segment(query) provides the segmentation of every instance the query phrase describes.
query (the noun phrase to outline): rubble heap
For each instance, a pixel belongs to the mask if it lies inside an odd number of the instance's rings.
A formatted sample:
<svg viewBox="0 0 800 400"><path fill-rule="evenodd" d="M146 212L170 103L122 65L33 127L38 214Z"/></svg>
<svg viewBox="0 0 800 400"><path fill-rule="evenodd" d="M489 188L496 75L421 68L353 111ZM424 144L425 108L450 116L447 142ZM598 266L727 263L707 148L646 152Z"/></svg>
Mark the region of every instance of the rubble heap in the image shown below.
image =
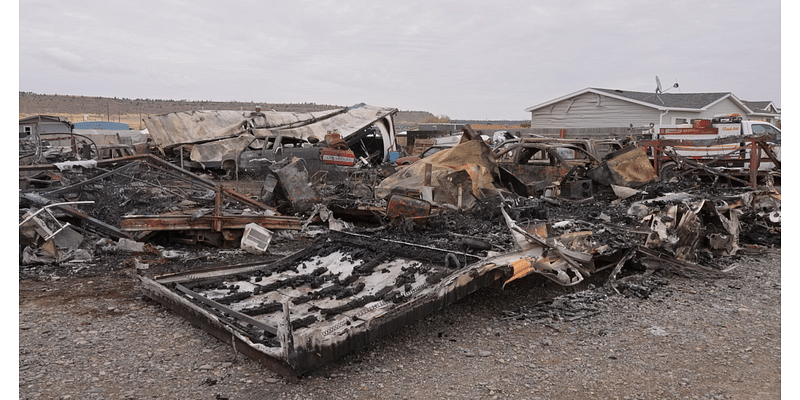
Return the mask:
<svg viewBox="0 0 800 400"><path fill-rule="evenodd" d="M636 289L616 281L626 267L650 273L663 270L709 275L726 273L726 258L745 252L759 252L780 245L780 194L773 189L723 188L689 181L657 182L652 171L641 173L647 165L645 153L625 148L605 162L586 158L589 164L540 180L522 181L499 166L486 143L465 136L463 143L391 173L391 167L368 165L352 169L345 179L328 184L309 175L304 158L295 158L269 164L260 193L242 194L148 154L80 164L20 166L20 179L26 186L20 193L20 265L91 262L95 249L110 246L169 259L174 243L230 248L238 245L255 256L252 263L219 266L156 277L140 276L146 294L281 373L294 377L359 348L417 318L433 312L487 285L504 285L536 273L564 286L574 286L606 270L608 287L617 292ZM314 241L300 250L272 263L264 260L272 241L290 241L314 231ZM537 143L524 149L554 150Z"/></svg>

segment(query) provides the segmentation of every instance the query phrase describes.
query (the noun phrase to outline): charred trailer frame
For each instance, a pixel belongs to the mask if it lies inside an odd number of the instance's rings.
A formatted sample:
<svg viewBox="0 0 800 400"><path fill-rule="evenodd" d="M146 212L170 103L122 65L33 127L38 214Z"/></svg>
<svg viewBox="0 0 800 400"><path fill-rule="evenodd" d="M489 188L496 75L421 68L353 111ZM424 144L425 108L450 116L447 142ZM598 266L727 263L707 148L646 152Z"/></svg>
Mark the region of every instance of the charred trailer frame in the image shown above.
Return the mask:
<svg viewBox="0 0 800 400"><path fill-rule="evenodd" d="M353 234L339 233L304 250L271 264L233 266L151 278L141 277L145 294L198 326L273 370L289 378L296 378L333 360L357 350L406 325L440 309L483 287L500 283L514 275L510 262L522 257L522 251L482 260L475 256L414 244Z"/></svg>

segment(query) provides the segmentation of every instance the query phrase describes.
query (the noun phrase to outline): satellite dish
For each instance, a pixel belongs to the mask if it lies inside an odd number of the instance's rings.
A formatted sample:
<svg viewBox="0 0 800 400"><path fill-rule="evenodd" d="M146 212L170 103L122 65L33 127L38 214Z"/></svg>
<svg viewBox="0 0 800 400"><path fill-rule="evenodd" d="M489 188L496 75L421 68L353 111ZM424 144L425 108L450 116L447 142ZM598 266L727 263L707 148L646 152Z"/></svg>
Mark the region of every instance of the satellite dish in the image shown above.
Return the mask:
<svg viewBox="0 0 800 400"><path fill-rule="evenodd" d="M673 88L677 88L680 86L679 85L676 78L676 80L675 84L671 87L666 89L667 90L662 90L662 86L659 78L656 75L656 82L657 86L655 91L657 95L665 92Z"/></svg>
<svg viewBox="0 0 800 400"><path fill-rule="evenodd" d="M663 104L666 104L663 100L659 95L664 93L672 88L678 88L679 86L676 78L676 82L672 87L665 89L667 90L663 90L662 87L660 80L658 76L655 77L657 87L656 87L654 96ZM652 96L646 96L648 97L643 100L647 100Z"/></svg>

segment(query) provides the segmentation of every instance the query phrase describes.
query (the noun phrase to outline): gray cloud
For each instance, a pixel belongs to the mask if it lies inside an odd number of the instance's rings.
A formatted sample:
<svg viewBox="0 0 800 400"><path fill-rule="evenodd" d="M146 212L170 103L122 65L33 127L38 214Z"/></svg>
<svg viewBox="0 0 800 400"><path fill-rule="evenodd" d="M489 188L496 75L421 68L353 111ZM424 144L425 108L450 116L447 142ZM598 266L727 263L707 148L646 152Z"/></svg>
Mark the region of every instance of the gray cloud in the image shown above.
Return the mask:
<svg viewBox="0 0 800 400"><path fill-rule="evenodd" d="M84 58L77 54L58 47L48 47L39 49L39 53L44 61L45 62L49 62L67 70L75 72L86 72L88 69Z"/></svg>
<svg viewBox="0 0 800 400"><path fill-rule="evenodd" d="M588 87L604 87L643 91L654 90L656 74L668 85L677 79L683 92L730 91L744 100L772 100L780 105L781 3L776 0L754 3L742 0L721 2L677 0L669 3L634 1L565 1L548 3L523 1L372 2L304 1L281 3L251 1L223 2L145 1L127 2L24 0L20 4L20 90L44 93L175 99L277 102L312 102L346 105L362 101L376 105L428 111L456 118L527 118L524 108Z"/></svg>

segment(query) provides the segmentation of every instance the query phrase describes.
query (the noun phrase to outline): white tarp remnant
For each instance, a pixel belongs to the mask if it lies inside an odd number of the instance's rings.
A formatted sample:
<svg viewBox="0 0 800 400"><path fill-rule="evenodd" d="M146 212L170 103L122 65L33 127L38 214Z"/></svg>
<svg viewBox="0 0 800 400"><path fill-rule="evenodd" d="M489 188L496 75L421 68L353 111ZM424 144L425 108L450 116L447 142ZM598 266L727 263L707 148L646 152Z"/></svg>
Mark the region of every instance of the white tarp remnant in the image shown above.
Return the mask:
<svg viewBox="0 0 800 400"><path fill-rule="evenodd" d="M92 129L74 129L72 133L80 134L90 138L97 146L126 144L129 145L134 145L146 142L148 138L146 132L139 130L114 130Z"/></svg>
<svg viewBox="0 0 800 400"><path fill-rule="evenodd" d="M210 143L191 146L190 156L190 160L202 163L215 162L222 162L228 159L235 159L236 154L252 142L255 137L248 132L237 137L217 140Z"/></svg>
<svg viewBox="0 0 800 400"><path fill-rule="evenodd" d="M76 167L79 167L91 169L96 168L97 164L97 160L83 160L81 161L69 161L56 163L52 164L57 167L60 171L71 170Z"/></svg>

